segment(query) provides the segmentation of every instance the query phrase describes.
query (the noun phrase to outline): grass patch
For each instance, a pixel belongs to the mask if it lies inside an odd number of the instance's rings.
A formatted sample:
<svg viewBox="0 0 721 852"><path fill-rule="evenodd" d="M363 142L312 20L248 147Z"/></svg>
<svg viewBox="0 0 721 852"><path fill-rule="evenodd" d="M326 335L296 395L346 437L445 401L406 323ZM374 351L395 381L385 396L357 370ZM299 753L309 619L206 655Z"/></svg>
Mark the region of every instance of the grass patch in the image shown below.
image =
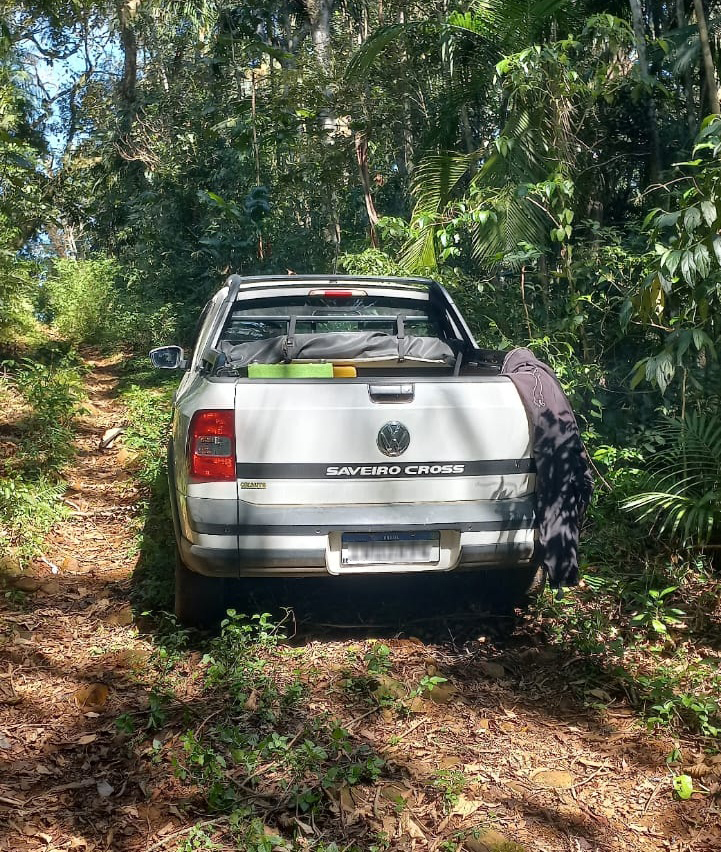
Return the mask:
<svg viewBox="0 0 721 852"><path fill-rule="evenodd" d="M65 491L64 472L74 456L75 421L82 408L84 396L82 362L66 344L50 342L3 360L0 381L0 402L6 417L0 431L0 512L3 522L0 538L0 555L8 566L23 567L41 552L42 541L52 525L69 513L61 498Z"/></svg>
<svg viewBox="0 0 721 852"><path fill-rule="evenodd" d="M128 424L125 431L124 444L130 452L136 455L134 469L143 497L139 507L135 544L139 556L133 579L133 601L137 609L143 612L170 611L172 607L174 556L173 528L167 481L167 451L172 400L178 381L178 373L169 374L152 368L146 358L132 358L126 362L118 387L120 400L126 409Z"/></svg>

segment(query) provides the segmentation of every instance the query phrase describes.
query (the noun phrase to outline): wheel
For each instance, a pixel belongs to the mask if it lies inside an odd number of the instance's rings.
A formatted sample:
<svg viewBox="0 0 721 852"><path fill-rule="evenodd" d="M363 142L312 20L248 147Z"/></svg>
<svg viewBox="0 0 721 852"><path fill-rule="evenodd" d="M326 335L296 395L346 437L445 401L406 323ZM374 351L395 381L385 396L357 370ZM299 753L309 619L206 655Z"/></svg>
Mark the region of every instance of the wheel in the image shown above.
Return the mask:
<svg viewBox="0 0 721 852"><path fill-rule="evenodd" d="M524 609L528 607L533 600L539 596L545 587L546 577L545 567L536 565L503 568L485 572L484 587L484 600L488 601L492 611L499 614L512 613L516 608Z"/></svg>
<svg viewBox="0 0 721 852"><path fill-rule="evenodd" d="M208 577L192 571L185 566L176 547L175 582L175 600L174 611L177 618L183 625L199 627L213 627L218 625L223 618L226 610L227 584L224 578Z"/></svg>

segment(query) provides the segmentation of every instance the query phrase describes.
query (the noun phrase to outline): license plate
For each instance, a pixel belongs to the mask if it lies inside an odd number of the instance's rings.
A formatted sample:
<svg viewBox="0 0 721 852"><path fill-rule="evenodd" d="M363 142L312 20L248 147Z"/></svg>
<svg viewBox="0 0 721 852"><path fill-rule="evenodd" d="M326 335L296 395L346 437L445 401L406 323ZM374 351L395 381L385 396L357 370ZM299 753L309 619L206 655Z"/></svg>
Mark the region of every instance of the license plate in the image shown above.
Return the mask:
<svg viewBox="0 0 721 852"><path fill-rule="evenodd" d="M440 562L440 532L391 532L389 533L344 533L342 537L341 565L416 564L420 563L429 564Z"/></svg>

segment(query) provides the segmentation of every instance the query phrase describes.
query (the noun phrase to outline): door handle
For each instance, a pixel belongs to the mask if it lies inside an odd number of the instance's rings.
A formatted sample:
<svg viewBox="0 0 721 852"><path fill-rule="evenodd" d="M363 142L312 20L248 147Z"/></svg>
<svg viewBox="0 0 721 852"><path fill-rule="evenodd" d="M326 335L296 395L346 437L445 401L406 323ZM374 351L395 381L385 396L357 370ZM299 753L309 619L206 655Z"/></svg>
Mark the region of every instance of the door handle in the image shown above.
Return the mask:
<svg viewBox="0 0 721 852"><path fill-rule="evenodd" d="M405 384L369 384L368 387L369 396L372 402L381 404L388 403L408 403L413 401L415 392L413 384L403 383Z"/></svg>

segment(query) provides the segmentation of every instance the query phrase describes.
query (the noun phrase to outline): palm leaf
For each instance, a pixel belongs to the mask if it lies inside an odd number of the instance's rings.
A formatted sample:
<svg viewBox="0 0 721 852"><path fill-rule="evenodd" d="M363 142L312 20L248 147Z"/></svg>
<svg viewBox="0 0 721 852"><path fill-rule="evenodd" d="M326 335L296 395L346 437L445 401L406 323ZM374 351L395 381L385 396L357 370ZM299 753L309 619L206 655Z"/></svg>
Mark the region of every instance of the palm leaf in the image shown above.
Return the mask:
<svg viewBox="0 0 721 852"><path fill-rule="evenodd" d="M444 153L426 157L419 165L414 175L412 188L416 201L411 224L419 232L417 236L408 241L402 250L401 263L413 272L436 267L435 236L441 215L448 204L457 194L474 160L474 155L461 155L450 153Z"/></svg>
<svg viewBox="0 0 721 852"><path fill-rule="evenodd" d="M415 172L412 189L416 202L416 208L414 212L414 218L425 213L439 214L452 197L455 191L468 171L474 159L474 155L462 155L451 153L443 153L426 157L419 165Z"/></svg>
<svg viewBox="0 0 721 852"><path fill-rule="evenodd" d="M367 73L381 54L383 54L393 42L414 33L423 32L439 32L440 24L429 21L419 21L386 25L377 29L353 54L347 66L346 76L350 78L357 78Z"/></svg>
<svg viewBox="0 0 721 852"><path fill-rule="evenodd" d="M661 432L667 443L654 459L648 481L649 489L624 502L624 508L635 513L642 519L650 520L660 534L666 534L686 544L706 545L721 533L721 422L717 413L703 414L691 412L682 419L670 419Z"/></svg>

